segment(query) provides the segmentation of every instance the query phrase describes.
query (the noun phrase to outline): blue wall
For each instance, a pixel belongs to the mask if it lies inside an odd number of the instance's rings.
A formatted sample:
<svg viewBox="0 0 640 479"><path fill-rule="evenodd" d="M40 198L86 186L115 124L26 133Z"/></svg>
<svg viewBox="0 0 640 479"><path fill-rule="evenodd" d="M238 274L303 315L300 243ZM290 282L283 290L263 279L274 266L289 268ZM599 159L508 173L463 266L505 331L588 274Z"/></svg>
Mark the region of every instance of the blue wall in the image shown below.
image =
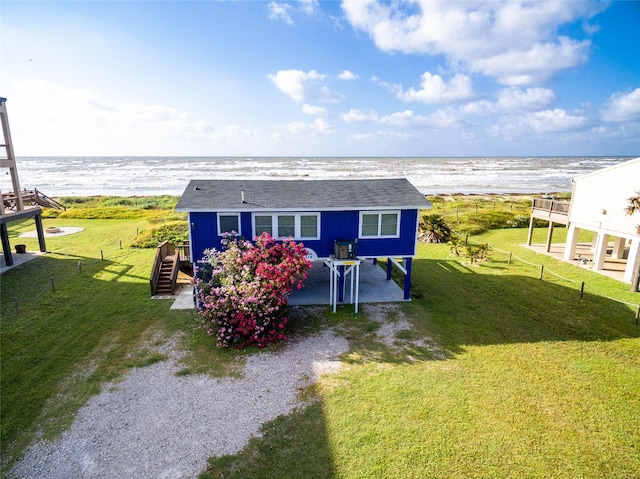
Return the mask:
<svg viewBox="0 0 640 479"><path fill-rule="evenodd" d="M357 255L373 257L401 256L413 256L415 252L416 233L418 210L401 210L400 237L391 239L359 239L357 246ZM330 211L321 213L321 240L303 240L304 245L314 250L319 257L327 257L333 253L335 239L354 239L358 237L359 223L359 211ZM189 214L191 229L191 236L193 260L197 262L202 257L205 249L213 247L220 248L220 238L217 231L217 213L197 213L193 212ZM251 212L241 213L241 235L249 239L255 237L251 228Z"/></svg>

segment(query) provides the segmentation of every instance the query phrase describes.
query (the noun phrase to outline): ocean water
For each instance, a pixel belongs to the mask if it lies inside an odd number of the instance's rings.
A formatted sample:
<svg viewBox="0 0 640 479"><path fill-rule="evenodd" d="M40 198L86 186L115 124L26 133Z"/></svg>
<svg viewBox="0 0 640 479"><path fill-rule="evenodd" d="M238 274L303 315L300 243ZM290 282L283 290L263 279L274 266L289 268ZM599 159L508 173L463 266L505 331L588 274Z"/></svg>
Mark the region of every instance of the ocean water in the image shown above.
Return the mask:
<svg viewBox="0 0 640 479"><path fill-rule="evenodd" d="M567 192L572 190L572 178L628 160L630 157L525 157L430 158L264 157L18 157L16 161L22 189L36 188L50 197L104 195L134 196L167 194L180 196L191 179L343 179L405 177L424 194L537 193ZM0 180L0 189L4 192L13 190L8 172Z"/></svg>

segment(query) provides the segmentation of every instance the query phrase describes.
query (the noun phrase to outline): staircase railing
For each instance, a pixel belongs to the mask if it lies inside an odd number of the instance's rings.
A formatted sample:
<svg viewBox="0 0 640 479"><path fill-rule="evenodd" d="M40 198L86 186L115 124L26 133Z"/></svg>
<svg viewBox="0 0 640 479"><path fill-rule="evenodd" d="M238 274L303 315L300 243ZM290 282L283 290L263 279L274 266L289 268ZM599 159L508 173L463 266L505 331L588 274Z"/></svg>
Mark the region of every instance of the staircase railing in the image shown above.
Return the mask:
<svg viewBox="0 0 640 479"><path fill-rule="evenodd" d="M156 252L151 272L150 279L151 294L154 295L160 275L160 273L162 266L162 261L168 256L173 254L177 257L179 256L175 254L175 248L167 241L165 241L156 248ZM177 271L175 274L177 279ZM172 273L172 279L173 277L173 271Z"/></svg>
<svg viewBox="0 0 640 479"><path fill-rule="evenodd" d="M23 206L41 206L54 208L65 211L66 207L54 199L47 196L36 189L32 190L27 190L25 189L18 194L21 197ZM17 210L18 201L17 196L13 191L8 193L2 193L3 207L10 210Z"/></svg>
<svg viewBox="0 0 640 479"><path fill-rule="evenodd" d="M180 245L176 246L176 250L177 250L180 258L180 262L183 263L189 263L189 265L191 261L190 256L190 244L188 240L186 240Z"/></svg>
<svg viewBox="0 0 640 479"><path fill-rule="evenodd" d="M34 191L36 199L37 204L41 206L50 207L65 211L66 211L66 207L54 199L45 195L39 190L35 189Z"/></svg>
<svg viewBox="0 0 640 479"><path fill-rule="evenodd" d="M174 252L171 273L171 293L174 295L177 281L177 277L180 269L180 256L174 249Z"/></svg>

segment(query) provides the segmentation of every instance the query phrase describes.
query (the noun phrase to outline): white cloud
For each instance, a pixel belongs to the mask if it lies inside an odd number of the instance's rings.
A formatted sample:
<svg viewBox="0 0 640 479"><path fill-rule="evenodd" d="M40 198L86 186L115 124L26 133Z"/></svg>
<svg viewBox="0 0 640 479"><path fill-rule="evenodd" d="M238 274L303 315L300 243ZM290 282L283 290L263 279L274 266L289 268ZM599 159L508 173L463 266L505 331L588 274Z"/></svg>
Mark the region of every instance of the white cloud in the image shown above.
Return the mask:
<svg viewBox="0 0 640 479"><path fill-rule="evenodd" d="M555 94L552 90L544 88L528 88L524 90L512 87L499 91L497 103L503 112L509 112L528 111L535 110L546 107L556 100Z"/></svg>
<svg viewBox="0 0 640 479"><path fill-rule="evenodd" d="M344 100L344 96L330 90L325 86L324 86L317 90L315 97L322 102L332 103L336 103L340 102Z"/></svg>
<svg viewBox="0 0 640 479"><path fill-rule="evenodd" d="M566 110L558 108L553 110L549 109L537 112L527 113L520 116L512 115L501 117L496 124L491 126L486 129L487 134L494 137L501 136L507 138L515 138L529 135L532 130L539 135L558 133L575 132L585 131L591 127L589 118L580 112L573 113L568 113Z"/></svg>
<svg viewBox="0 0 640 479"><path fill-rule="evenodd" d="M299 102L304 100L309 97L312 90L311 84L316 81L325 79L326 75L316 72L314 69L306 73L299 70L281 70L274 74L269 74L268 78L274 83L276 87L289 96L294 100Z"/></svg>
<svg viewBox="0 0 640 479"><path fill-rule="evenodd" d="M587 41L578 42L564 37L559 37L558 42L537 43L532 45L527 51L509 50L488 58L480 58L470 62L470 66L473 71L480 72L486 75L498 78L501 83L509 85L523 85L535 83L543 80L560 70L577 66L586 62L588 57L588 49L591 44Z"/></svg>
<svg viewBox="0 0 640 479"><path fill-rule="evenodd" d="M445 55L452 65L463 64L473 71L497 78L500 82L510 85L521 85L544 81L559 70L574 67L586 61L590 43L558 35L557 30L563 25L581 19L586 20L607 6L593 2L565 2L467 1L463 2L422 0L385 2L374 0L343 0L342 7L352 26L367 33L381 50L391 52L397 51L414 54Z"/></svg>
<svg viewBox="0 0 640 479"><path fill-rule="evenodd" d="M318 7L318 5L319 5L317 0L298 0L298 9L302 12L308 15L313 15Z"/></svg>
<svg viewBox="0 0 640 479"><path fill-rule="evenodd" d="M636 121L640 120L640 87L624 93L620 92L613 94L609 99L605 107L603 114L603 119L606 121L615 122Z"/></svg>
<svg viewBox="0 0 640 479"><path fill-rule="evenodd" d="M485 115L514 113L534 111L546 108L556 100L556 95L552 90L544 88L528 88L523 90L516 87L511 87L500 90L497 95L495 102L484 100L470 103L461 107L461 112L479 115Z"/></svg>
<svg viewBox="0 0 640 479"><path fill-rule="evenodd" d="M167 149L167 145L177 142L190 142L199 143L213 141L217 132L210 122L191 119L187 113L165 105L113 101L102 97L99 92L88 89L75 89L38 79L28 79L15 82L12 86L12 102L20 107L11 111L12 132L18 155L29 155L104 154L160 154ZM60 105L64 105L64 113L60 109Z"/></svg>
<svg viewBox="0 0 640 479"><path fill-rule="evenodd" d="M383 116L378 115L375 111L364 111L356 109L352 109L348 112L343 114L339 117L347 123L375 123L391 125L398 127L425 128L432 128L436 129L445 128L454 128L464 125L457 113L450 109L444 110L439 110L429 115L420 115L411 110L402 111Z"/></svg>
<svg viewBox="0 0 640 479"><path fill-rule="evenodd" d="M377 113L373 111L364 111L357 109L352 109L348 112L343 114L339 117L347 123L352 123L373 122L378 121L379 117Z"/></svg>
<svg viewBox="0 0 640 479"><path fill-rule="evenodd" d="M588 118L582 115L572 115L561 109L555 109L526 114L525 121L534 131L538 133L557 132L581 130L588 126Z"/></svg>
<svg viewBox="0 0 640 479"><path fill-rule="evenodd" d="M326 116L328 113L327 109L323 107L315 106L307 104L303 104L302 111L306 114L316 116Z"/></svg>
<svg viewBox="0 0 640 479"><path fill-rule="evenodd" d="M268 5L269 14L269 18L273 20L281 20L288 24L294 24L290 13L291 11L291 7L289 4L285 3L270 2Z"/></svg>
<svg viewBox="0 0 640 479"><path fill-rule="evenodd" d="M321 74L314 70L308 72L304 72L300 70L281 70L274 74L268 74L268 79L272 81L276 87L297 102L301 102L309 99L329 103L336 103L341 101L345 98L337 93L330 90L325 86L319 86L318 83L326 78L326 74Z"/></svg>
<svg viewBox="0 0 640 479"><path fill-rule="evenodd" d="M364 143L403 143L412 138L409 134L400 132L380 130L372 133L363 133L349 134L348 137L352 141Z"/></svg>
<svg viewBox="0 0 640 479"><path fill-rule="evenodd" d="M464 124L456 114L450 110L439 110L432 114L427 116L415 114L412 110L406 110L402 112L397 112L380 118L378 121L384 124L389 124L400 127L430 128L433 129L456 128Z"/></svg>
<svg viewBox="0 0 640 479"><path fill-rule="evenodd" d="M421 89L417 90L412 87L406 92L398 91L398 97L406 102L421 102L427 104L449 103L471 99L474 95L471 79L467 76L462 74L457 74L447 83L441 76L425 72L422 76Z"/></svg>
<svg viewBox="0 0 640 479"><path fill-rule="evenodd" d="M355 74L348 70L344 70L336 77L342 80L354 80L358 78L358 75Z"/></svg>
<svg viewBox="0 0 640 479"><path fill-rule="evenodd" d="M315 134L328 135L336 133L334 127L322 118L318 118L311 123L299 122L301 121L287 123L287 128L289 132L296 134Z"/></svg>
<svg viewBox="0 0 640 479"><path fill-rule="evenodd" d="M269 18L272 20L281 20L290 25L294 24L292 15L296 12L299 12L308 16L314 15L319 5L318 0L297 0L295 6L289 3L283 2L277 2L273 1L268 4Z"/></svg>

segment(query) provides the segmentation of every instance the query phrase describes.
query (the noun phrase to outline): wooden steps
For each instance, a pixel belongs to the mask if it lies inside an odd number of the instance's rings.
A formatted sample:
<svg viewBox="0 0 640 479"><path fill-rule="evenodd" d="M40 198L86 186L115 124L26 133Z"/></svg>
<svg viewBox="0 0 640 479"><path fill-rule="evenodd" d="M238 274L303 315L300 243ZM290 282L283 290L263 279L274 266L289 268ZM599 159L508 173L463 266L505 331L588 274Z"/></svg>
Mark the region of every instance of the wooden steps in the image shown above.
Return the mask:
<svg viewBox="0 0 640 479"><path fill-rule="evenodd" d="M159 274L158 279L154 293L154 295L172 295L175 290L175 285L172 279L172 269L175 258L172 254L171 256L167 256L162 260Z"/></svg>
<svg viewBox="0 0 640 479"><path fill-rule="evenodd" d="M22 190L19 195L24 206L40 206L58 209L65 211L66 207L54 199L47 196L38 190ZM2 193L3 206L6 210L15 211L19 209L18 197L13 191L8 193Z"/></svg>
<svg viewBox="0 0 640 479"><path fill-rule="evenodd" d="M189 258L189 244L187 242L177 247L175 247L167 241L163 241L156 249L156 255L151 269L150 280L150 288L152 296L161 296L174 295L176 291L179 273L182 271L190 271L192 275L192 267Z"/></svg>

